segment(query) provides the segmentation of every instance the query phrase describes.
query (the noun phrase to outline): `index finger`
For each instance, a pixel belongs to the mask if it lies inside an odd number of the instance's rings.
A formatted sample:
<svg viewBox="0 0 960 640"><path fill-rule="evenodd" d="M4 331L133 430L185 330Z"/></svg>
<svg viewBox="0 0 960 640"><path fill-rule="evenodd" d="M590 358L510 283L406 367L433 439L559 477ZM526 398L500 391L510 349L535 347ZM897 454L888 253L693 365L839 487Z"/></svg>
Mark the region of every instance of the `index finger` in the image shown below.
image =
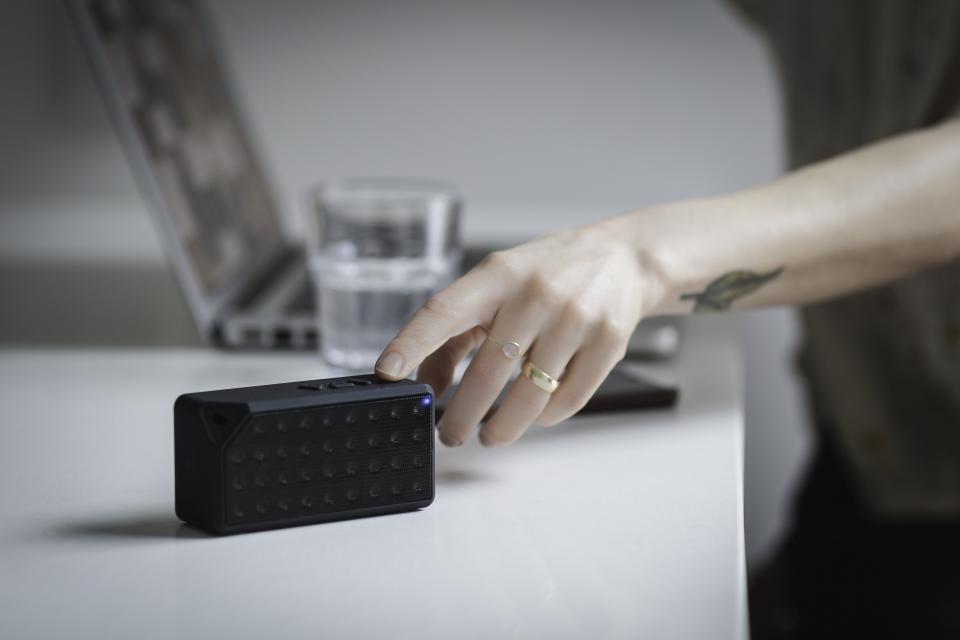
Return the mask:
<svg viewBox="0 0 960 640"><path fill-rule="evenodd" d="M478 266L429 299L417 312L386 347L378 360L375 368L378 375L386 380L399 380L408 376L424 359L443 345L449 339L479 325L488 326L504 298L504 289L489 269Z"/></svg>

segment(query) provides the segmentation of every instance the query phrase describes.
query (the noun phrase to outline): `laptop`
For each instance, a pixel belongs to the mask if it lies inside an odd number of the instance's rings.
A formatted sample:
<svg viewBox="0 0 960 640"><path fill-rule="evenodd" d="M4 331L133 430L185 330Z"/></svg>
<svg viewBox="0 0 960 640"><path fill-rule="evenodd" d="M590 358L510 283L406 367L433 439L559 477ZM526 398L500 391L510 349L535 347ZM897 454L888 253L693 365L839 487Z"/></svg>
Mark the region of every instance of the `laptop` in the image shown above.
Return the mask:
<svg viewBox="0 0 960 640"><path fill-rule="evenodd" d="M143 197L199 331L209 343L222 347L315 349L318 341L314 294L308 276L302 243L294 240L285 227L275 193L240 104L210 14L201 0L67 0ZM630 353L644 357L672 356L678 345L679 327L672 321L656 320L643 323L631 342ZM469 268L495 247L467 249L463 266Z"/></svg>
<svg viewBox="0 0 960 640"><path fill-rule="evenodd" d="M207 8L199 1L75 0L69 3L129 162L198 329L208 341L219 346L261 348L316 348L317 338L313 295L301 246L288 236L274 191L240 107Z"/></svg>

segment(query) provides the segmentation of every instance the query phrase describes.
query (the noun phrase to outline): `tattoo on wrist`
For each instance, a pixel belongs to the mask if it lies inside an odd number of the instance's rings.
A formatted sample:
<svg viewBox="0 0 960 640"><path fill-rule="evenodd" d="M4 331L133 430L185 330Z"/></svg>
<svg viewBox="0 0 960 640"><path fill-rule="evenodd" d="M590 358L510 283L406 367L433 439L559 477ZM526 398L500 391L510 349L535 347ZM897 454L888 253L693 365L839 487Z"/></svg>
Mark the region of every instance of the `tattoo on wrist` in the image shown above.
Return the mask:
<svg viewBox="0 0 960 640"><path fill-rule="evenodd" d="M702 292L681 294L680 301L694 300L693 312L697 313L713 311L727 311L736 300L749 294L768 282L776 278L784 271L784 267L780 267L772 271L764 273L759 273L743 270L734 271L727 273L708 284Z"/></svg>

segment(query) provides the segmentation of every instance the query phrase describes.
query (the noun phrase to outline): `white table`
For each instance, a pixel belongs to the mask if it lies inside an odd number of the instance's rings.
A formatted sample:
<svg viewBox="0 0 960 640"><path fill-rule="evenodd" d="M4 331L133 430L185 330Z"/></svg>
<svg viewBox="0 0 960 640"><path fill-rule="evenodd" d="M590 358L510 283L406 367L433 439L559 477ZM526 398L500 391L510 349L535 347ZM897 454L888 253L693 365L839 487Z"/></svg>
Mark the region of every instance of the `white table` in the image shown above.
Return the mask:
<svg viewBox="0 0 960 640"><path fill-rule="evenodd" d="M646 369L681 382L683 399L675 410L590 417L528 434L513 447L487 451L471 443L457 450L438 449L437 498L430 508L419 512L220 538L208 537L176 521L173 509L172 402L181 392L323 376L326 372L311 355L235 355L204 350L0 350L0 403L3 413L0 453L0 637L7 638L499 638L744 638L745 603L742 512L742 429L740 368L732 325L724 318L700 318L691 325L681 357L673 364Z"/></svg>

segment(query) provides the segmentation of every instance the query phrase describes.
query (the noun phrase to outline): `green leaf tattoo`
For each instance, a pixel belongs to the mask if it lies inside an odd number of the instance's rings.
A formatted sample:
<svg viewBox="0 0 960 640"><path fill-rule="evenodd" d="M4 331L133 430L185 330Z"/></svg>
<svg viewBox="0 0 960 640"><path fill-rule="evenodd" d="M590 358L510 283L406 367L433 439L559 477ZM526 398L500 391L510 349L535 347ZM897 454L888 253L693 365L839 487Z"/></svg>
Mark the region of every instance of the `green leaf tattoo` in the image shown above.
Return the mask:
<svg viewBox="0 0 960 640"><path fill-rule="evenodd" d="M681 294L680 300L695 300L693 312L722 311L728 310L736 300L753 292L766 283L774 279L782 273L785 268L781 267L775 270L765 273L758 273L742 270L730 272L711 282L702 292Z"/></svg>

